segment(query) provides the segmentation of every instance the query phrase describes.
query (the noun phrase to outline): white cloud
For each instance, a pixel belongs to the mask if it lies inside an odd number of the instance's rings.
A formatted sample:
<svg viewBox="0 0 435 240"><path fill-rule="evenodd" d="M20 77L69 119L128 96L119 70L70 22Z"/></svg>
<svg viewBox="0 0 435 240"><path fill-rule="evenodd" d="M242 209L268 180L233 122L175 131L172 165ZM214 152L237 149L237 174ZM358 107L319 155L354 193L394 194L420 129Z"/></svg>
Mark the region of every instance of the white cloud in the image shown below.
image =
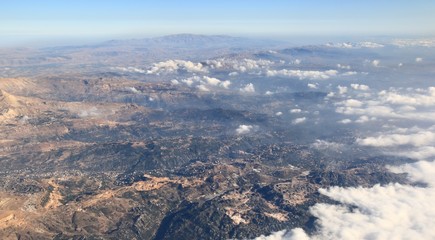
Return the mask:
<svg viewBox="0 0 435 240"><path fill-rule="evenodd" d="M194 63L190 61L178 60L167 60L169 61L154 63L152 67L145 72L148 74L156 74L158 75L163 73L165 74L169 73L173 73L180 69L184 70L188 72L199 73L203 73L208 72L208 69L205 67L200 63Z"/></svg>
<svg viewBox="0 0 435 240"><path fill-rule="evenodd" d="M429 160L433 160L435 156L435 147L433 146L423 146L412 150L401 151L397 151L391 152L388 154L403 156L415 159L422 159Z"/></svg>
<svg viewBox="0 0 435 240"><path fill-rule="evenodd" d="M313 89L317 89L318 88L317 84L308 83L307 86L308 88Z"/></svg>
<svg viewBox="0 0 435 240"><path fill-rule="evenodd" d="M122 71L126 72L139 73L145 73L146 71L142 69L134 67L116 67L113 69Z"/></svg>
<svg viewBox="0 0 435 240"><path fill-rule="evenodd" d="M307 120L306 117L300 117L302 118L297 118L292 121L292 124L295 125L303 123Z"/></svg>
<svg viewBox="0 0 435 240"><path fill-rule="evenodd" d="M383 91L379 94L382 100L388 103L403 105L407 105L420 106L418 105L427 106L434 106L435 104L435 87L430 87L426 90L424 90L423 94L403 94L396 92L392 91L386 92L388 91Z"/></svg>
<svg viewBox="0 0 435 240"><path fill-rule="evenodd" d="M394 112L395 111L391 108L386 106L378 106L374 105L376 106L368 106L364 108L348 107L338 107L336 108L336 112L347 115L365 115L382 117L386 117L401 118L401 116Z"/></svg>
<svg viewBox="0 0 435 240"><path fill-rule="evenodd" d="M359 94L354 97L359 97L364 104L360 107L347 105L342 102L337 103L338 106L335 112L347 115L365 115L369 117L375 117L395 119L408 119L416 121L426 121L435 122L435 111L429 107L435 106L435 87L430 87L426 89L405 89L406 93L399 89L391 88L387 91L387 90L380 91L377 95L369 94ZM334 95L328 94L328 97Z"/></svg>
<svg viewBox="0 0 435 240"><path fill-rule="evenodd" d="M347 100L337 103L339 105L343 105L347 107L361 107L363 104L364 103L360 101L355 99L347 99Z"/></svg>
<svg viewBox="0 0 435 240"><path fill-rule="evenodd" d="M231 84L231 81L227 80L223 81L220 82L222 83L218 84L222 87L226 89L228 89Z"/></svg>
<svg viewBox="0 0 435 240"><path fill-rule="evenodd" d="M297 65L301 64L302 61L300 59L296 59L290 63L293 63L291 64Z"/></svg>
<svg viewBox="0 0 435 240"><path fill-rule="evenodd" d="M347 87L339 85L337 88L339 90L339 94L343 94L347 93L347 89L348 91Z"/></svg>
<svg viewBox="0 0 435 240"><path fill-rule="evenodd" d="M374 60L370 63L375 67L379 67L380 61L381 60Z"/></svg>
<svg viewBox="0 0 435 240"><path fill-rule="evenodd" d="M315 71L311 70L291 70L284 69L280 70L267 70L266 72L266 76L271 77L277 76L286 77L293 77L298 78L301 80L307 79L314 80L325 80L335 76L337 76L338 72L337 70Z"/></svg>
<svg viewBox="0 0 435 240"><path fill-rule="evenodd" d="M244 58L246 59L239 59L219 58L221 59L208 60L207 63L212 69L220 69L233 70L244 73L245 72L250 72L262 70L267 68L273 64L273 62L268 60L261 59L257 60L251 59ZM230 76L235 76L236 74L234 73Z"/></svg>
<svg viewBox="0 0 435 240"><path fill-rule="evenodd" d="M343 69L348 69L348 70L352 68L348 65L337 64L337 67Z"/></svg>
<svg viewBox="0 0 435 240"><path fill-rule="evenodd" d="M290 231L279 231L267 237L263 237L258 239L290 240L305 239L319 240L348 239L435 239L435 209L432 205L435 201L435 162L420 161L415 163L391 168L392 171L397 173L406 172L413 181L426 183L430 186L426 188L400 184L376 185L370 188L358 187L352 188L332 187L328 189L319 189L320 193L340 203L339 205L323 204L317 204L310 208L310 213L317 218L316 223L317 228L313 235L309 236L301 229L297 228Z"/></svg>
<svg viewBox="0 0 435 240"><path fill-rule="evenodd" d="M203 78L207 84L215 86L219 85L222 82L219 79L211 77L205 76Z"/></svg>
<svg viewBox="0 0 435 240"><path fill-rule="evenodd" d="M435 96L435 88L419 89L405 89L407 93L400 93L399 89L391 88L369 98L359 95L362 99L347 99L339 102L336 111L344 114L359 115L359 119L354 122L364 122L376 120L378 117L395 118L407 120L412 118L412 121L393 121L391 125L385 125L362 137L356 139L356 143L363 146L377 147L386 154L411 157L417 162L400 166L388 167L392 171L398 173L407 173L410 179L415 182L426 183L429 187L420 187L395 183L370 187L331 187L327 189L319 189L320 193L339 203L340 204L317 204L310 208L310 212L316 219L316 230L308 239L435 239L435 209L432 205L435 201L435 141L435 125L428 127L425 121L421 126L396 128L394 124L408 123L418 124L417 120L422 119L427 121L434 117L432 97ZM289 231L279 232L274 235L278 239L296 239L296 234L302 239L307 239L308 235L299 228ZM328 142L316 142L317 147L328 146Z"/></svg>
<svg viewBox="0 0 435 240"><path fill-rule="evenodd" d="M299 109L295 108L297 109L292 109L291 108L290 113L301 113L302 111L303 110Z"/></svg>
<svg viewBox="0 0 435 240"><path fill-rule="evenodd" d="M357 139L357 143L361 145L370 146L383 147L398 146L403 145L422 146L430 144L435 144L435 132L422 130L418 132L410 134L382 134L376 137L370 137Z"/></svg>
<svg viewBox="0 0 435 240"><path fill-rule="evenodd" d="M364 116L360 116L359 119L358 119L354 122L359 123L365 123L370 121L374 121L377 120L376 117L370 117L363 115Z"/></svg>
<svg viewBox="0 0 435 240"><path fill-rule="evenodd" d="M371 188L344 188L334 187L327 190L323 189L319 192L343 204L346 206L338 205L318 204L311 208L310 212L319 219L319 231L312 239L431 239L435 238L435 222L432 220L435 215L435 208L432 207L435 199L435 193L434 189L427 189L401 185L399 184L390 184L386 186L377 185ZM353 206L358 208L350 210L347 206Z"/></svg>
<svg viewBox="0 0 435 240"><path fill-rule="evenodd" d="M255 88L253 84L251 83L250 83L246 85L242 88L240 88L240 91L246 93L253 93L255 92Z"/></svg>
<svg viewBox="0 0 435 240"><path fill-rule="evenodd" d="M352 123L352 120L348 119L342 119L344 120L340 120L339 123L346 124Z"/></svg>
<svg viewBox="0 0 435 240"><path fill-rule="evenodd" d="M306 233L300 228L296 228L289 231L285 230L280 231L272 233L271 235L265 236L263 235L256 238L254 239L257 240L304 240L308 240L310 239Z"/></svg>
<svg viewBox="0 0 435 240"><path fill-rule="evenodd" d="M209 92L210 90L208 87L202 84L201 84L197 86L198 90L205 92Z"/></svg>
<svg viewBox="0 0 435 240"><path fill-rule="evenodd" d="M367 42L363 42L359 43L360 46L364 48L381 48L385 46L382 44L371 42L365 41Z"/></svg>
<svg viewBox="0 0 435 240"><path fill-rule="evenodd" d="M421 62L423 61L423 58L419 57L418 56L415 60L415 62L418 62L416 63Z"/></svg>
<svg viewBox="0 0 435 240"><path fill-rule="evenodd" d="M195 76L185 79L181 80L181 82L182 82L189 86L189 87L193 85L195 83L196 83L200 82L201 78L197 76Z"/></svg>
<svg viewBox="0 0 435 240"><path fill-rule="evenodd" d="M202 91L210 91L210 87L216 89L216 87L220 87L223 88L228 89L231 84L231 81L227 80L223 81L213 77L204 76L200 77L198 76L194 76L189 78L181 80L182 83L184 83L190 87L195 86L195 84L197 88ZM179 82L178 80L172 80L171 83L176 84L180 83Z"/></svg>
<svg viewBox="0 0 435 240"><path fill-rule="evenodd" d="M392 44L397 46L400 47L412 47L416 46L423 47L435 47L435 39L431 39L428 38L424 39L396 39L392 41Z"/></svg>
<svg viewBox="0 0 435 240"><path fill-rule="evenodd" d="M172 82L171 83L174 85L178 85L180 82L178 80L174 79L170 81Z"/></svg>
<svg viewBox="0 0 435 240"><path fill-rule="evenodd" d="M358 74L358 72L354 71L348 71L341 74L343 76L353 76Z"/></svg>
<svg viewBox="0 0 435 240"><path fill-rule="evenodd" d="M329 43L325 45L329 47L339 48L350 49L369 48L380 48L384 47L384 45L377 43L366 41L365 42L351 43L352 42L334 43Z"/></svg>
<svg viewBox="0 0 435 240"><path fill-rule="evenodd" d="M236 129L236 133L239 135L242 135L247 134L254 130L255 129L254 126L250 125L238 125L240 126Z"/></svg>
<svg viewBox="0 0 435 240"><path fill-rule="evenodd" d="M370 89L369 86L361 84L351 84L351 87L355 90L368 91Z"/></svg>
<svg viewBox="0 0 435 240"><path fill-rule="evenodd" d="M278 112L274 114L277 116L280 116L284 114L282 112Z"/></svg>

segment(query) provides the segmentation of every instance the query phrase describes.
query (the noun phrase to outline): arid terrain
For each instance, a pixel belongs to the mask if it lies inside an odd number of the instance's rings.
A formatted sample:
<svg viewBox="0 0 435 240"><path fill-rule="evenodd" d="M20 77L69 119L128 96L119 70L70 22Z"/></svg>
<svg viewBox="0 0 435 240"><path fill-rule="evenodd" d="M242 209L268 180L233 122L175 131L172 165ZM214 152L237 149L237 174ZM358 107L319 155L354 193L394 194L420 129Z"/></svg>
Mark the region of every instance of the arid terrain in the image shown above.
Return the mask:
<svg viewBox="0 0 435 240"><path fill-rule="evenodd" d="M348 99L340 95L344 85L350 93L355 79L366 78L373 88L378 87L375 76L401 76L396 70L376 68L363 60L382 57L382 63L389 64L395 59L380 50L369 48L344 49L328 46L296 48L283 48L279 43L251 42L239 45L240 39L221 36L213 37L181 35L141 42L137 40L126 42L111 41L99 46L71 47L33 50L29 49L1 50L0 67L0 239L247 239L281 230L299 227L310 233L315 231L316 219L308 209L318 203L338 204L318 191L332 186L351 187L370 187L377 184L410 183L405 174L389 172L385 167L414 161L406 156L393 156L357 142L368 131L353 118L355 125L343 124L339 106ZM416 65L405 70L405 74L413 74L421 68ZM341 59L347 59L352 68L339 65ZM422 75L421 88L426 85ZM365 92L355 85L355 91Z"/></svg>

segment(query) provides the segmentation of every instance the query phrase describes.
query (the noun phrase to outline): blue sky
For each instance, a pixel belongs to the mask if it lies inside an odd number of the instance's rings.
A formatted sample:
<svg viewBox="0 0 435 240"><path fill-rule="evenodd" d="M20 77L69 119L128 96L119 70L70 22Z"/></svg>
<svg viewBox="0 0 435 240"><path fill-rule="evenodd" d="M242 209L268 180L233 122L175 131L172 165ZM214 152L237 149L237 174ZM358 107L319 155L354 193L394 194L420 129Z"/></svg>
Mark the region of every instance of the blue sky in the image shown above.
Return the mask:
<svg viewBox="0 0 435 240"><path fill-rule="evenodd" d="M46 39L77 38L98 39L144 37L155 36L177 33L224 34L243 36L286 37L301 35L435 35L435 1L427 0L373 0L349 1L303 0L298 1L284 0L231 0L210 1L204 0L151 0L147 1L121 0L117 1L109 0L56 0L14 0L0 2L0 44L9 42L36 41Z"/></svg>

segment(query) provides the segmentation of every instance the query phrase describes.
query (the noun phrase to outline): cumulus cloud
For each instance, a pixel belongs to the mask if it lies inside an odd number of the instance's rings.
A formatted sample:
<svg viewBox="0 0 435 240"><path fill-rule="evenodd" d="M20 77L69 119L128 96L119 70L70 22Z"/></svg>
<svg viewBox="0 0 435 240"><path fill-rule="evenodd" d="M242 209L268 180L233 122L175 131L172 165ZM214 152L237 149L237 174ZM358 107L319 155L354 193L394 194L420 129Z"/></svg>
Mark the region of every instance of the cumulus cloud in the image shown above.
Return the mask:
<svg viewBox="0 0 435 240"><path fill-rule="evenodd" d="M284 114L282 112L278 112L274 114L277 116L280 116Z"/></svg>
<svg viewBox="0 0 435 240"><path fill-rule="evenodd" d="M191 77L186 79L181 80L181 82L182 82L189 86L189 87L193 85L195 82L199 82L200 81L200 77L196 76Z"/></svg>
<svg viewBox="0 0 435 240"><path fill-rule="evenodd" d="M344 205L338 205L318 204L311 208L310 213L319 219L319 232L312 238L317 239L431 239L435 238L435 222L432 220L435 215L435 210L432 206L435 199L435 193L434 189L427 189L408 186L397 184L391 184L386 186L377 185L371 188L343 188L335 187L328 189L321 189L320 193L342 203ZM352 209L348 206L356 207L356 209Z"/></svg>
<svg viewBox="0 0 435 240"><path fill-rule="evenodd" d="M422 130L416 133L408 134L396 134L398 133L390 134L382 134L376 137L370 137L359 139L357 139L357 143L361 145L370 146L383 147L398 146L403 145L422 146L430 144L435 144L435 133L430 130Z"/></svg>
<svg viewBox="0 0 435 240"><path fill-rule="evenodd" d="M209 92L210 90L211 89L207 88L208 87L202 84L201 84L197 86L198 90L201 91L205 92Z"/></svg>
<svg viewBox="0 0 435 240"><path fill-rule="evenodd" d="M263 235L259 237L255 238L255 240L285 240L308 240L310 239L308 235L301 229L300 228L296 228L289 231L285 230L280 231L272 233L271 235L265 236Z"/></svg>
<svg viewBox="0 0 435 240"><path fill-rule="evenodd" d="M228 80L222 81L216 78L205 76L203 76L203 80L208 84L214 86L219 86L227 89L230 85L232 83Z"/></svg>
<svg viewBox="0 0 435 240"><path fill-rule="evenodd" d="M368 91L370 89L369 86L361 84L351 84L351 88L353 88L355 90Z"/></svg>
<svg viewBox="0 0 435 240"><path fill-rule="evenodd" d="M194 76L181 80L182 83L184 83L190 87L191 87L196 85L197 88L202 91L210 91L210 88L214 88L218 87L226 89L228 89L231 84L231 81L227 80L223 81L213 77L205 76L199 77L201 76ZM179 84L179 80L171 80L171 83L175 84Z"/></svg>
<svg viewBox="0 0 435 240"><path fill-rule="evenodd" d="M313 89L317 89L318 87L318 85L316 84L308 83L307 86L308 88Z"/></svg>
<svg viewBox="0 0 435 240"><path fill-rule="evenodd" d="M255 88L253 84L251 83L248 84L243 87L239 89L241 90L239 91L246 93L255 93Z"/></svg>
<svg viewBox="0 0 435 240"><path fill-rule="evenodd" d="M418 93L404 94L394 91L381 91L379 94L382 100L388 103L403 105L409 105L420 106L418 105L427 106L431 106L435 105L435 87L430 87L426 90L423 90L423 93Z"/></svg>
<svg viewBox="0 0 435 240"><path fill-rule="evenodd" d="M391 107L383 106L378 106L374 105L376 106L369 106L362 108L345 106L343 107L337 107L335 112L347 115L367 115L372 116L387 117L400 118L401 116L394 112L394 111Z"/></svg>
<svg viewBox="0 0 435 240"><path fill-rule="evenodd" d="M301 64L302 61L300 59L296 59L292 61L291 64L297 65Z"/></svg>
<svg viewBox="0 0 435 240"><path fill-rule="evenodd" d="M205 76L202 78L209 84L215 86L219 85L222 82L219 79L211 77Z"/></svg>
<svg viewBox="0 0 435 240"><path fill-rule="evenodd" d="M421 62L423 61L423 58L419 57L418 56L415 60L415 62L418 62L416 63Z"/></svg>
<svg viewBox="0 0 435 240"><path fill-rule="evenodd" d="M380 61L381 60L374 60L370 63L375 67L379 67Z"/></svg>
<svg viewBox="0 0 435 240"><path fill-rule="evenodd" d="M292 109L291 108L290 113L301 113L302 111L302 110L297 108L296 109Z"/></svg>
<svg viewBox="0 0 435 240"><path fill-rule="evenodd" d="M205 67L200 63L194 63L190 61L178 60L167 60L169 61L154 63L152 67L145 72L148 74L158 74L156 75L162 74L173 73L179 70L184 70L188 72L197 73L203 73L208 72L208 69Z"/></svg>
<svg viewBox="0 0 435 240"><path fill-rule="evenodd" d="M239 72L245 73L246 72L257 72L260 70L265 69L275 63L273 62L268 60L260 59L256 60L252 59L246 59L248 58L243 59L223 58L218 58L220 59L215 59L206 61L207 65L211 67L209 68L216 69L222 69L236 71L231 73L230 72L231 76L235 76Z"/></svg>
<svg viewBox="0 0 435 240"><path fill-rule="evenodd" d="M406 173L411 181L427 184L427 187L394 183L369 187L332 187L325 189L320 189L319 193L337 202L339 204L317 204L310 208L310 212L316 219L316 231L310 236L301 229L296 229L278 232L273 235L276 239L397 239L435 239L435 209L433 205L435 198L435 138L435 125L429 126L427 121L434 117L433 108L434 104L431 99L435 94L435 88L419 89L404 89L405 93L399 91L400 89L390 88L368 99L346 99L337 103L336 111L345 114L360 116L355 122L365 122L375 120L379 117L392 118L412 119L414 124L418 124L417 120L422 119L426 121L414 127L395 127L394 124L409 123L409 121L395 121L374 131L356 139L356 144L378 148L386 154L410 157L416 160L416 162L400 166L388 167L392 171L398 173ZM315 141L312 146L328 146L328 142Z"/></svg>
<svg viewBox="0 0 435 240"><path fill-rule="evenodd" d="M307 120L306 117L300 117L302 118L297 118L292 121L292 124L295 125L303 123Z"/></svg>
<svg viewBox="0 0 435 240"><path fill-rule="evenodd" d="M350 107L361 107L363 104L364 103L360 101L355 99L347 99L347 100L337 103L338 104L345 105L343 106Z"/></svg>
<svg viewBox="0 0 435 240"><path fill-rule="evenodd" d="M252 131L254 131L256 127L252 125L239 125L237 129L236 130L236 134L241 135L247 134L251 132Z"/></svg>
<svg viewBox="0 0 435 240"><path fill-rule="evenodd" d="M266 72L266 76L271 77L279 76L284 77L293 77L298 78L301 80L309 79L310 80L325 80L338 75L338 71L336 70L317 71L311 70L293 70L283 69L281 70L267 70Z"/></svg>
<svg viewBox="0 0 435 240"><path fill-rule="evenodd" d="M425 188L399 184L377 185L369 188L359 187L350 188L334 187L319 190L320 193L340 203L339 205L323 204L317 204L310 208L310 213L317 218L316 223L317 228L315 233L309 237L302 229L298 228L288 231L279 231L267 237L263 236L258 239L279 239L283 240L310 239L314 240L327 239L435 239L435 224L433 220L435 213L433 206L435 199L435 162L420 161L415 163L397 167L392 167L391 170L398 173L406 172L412 181L427 183L429 187Z"/></svg>
<svg viewBox="0 0 435 240"><path fill-rule="evenodd" d="M435 118L435 112L427 108L435 106L435 87L430 87L426 89L408 89L404 92L403 90L393 88L381 91L373 97L372 94L358 94L357 97L362 97L360 101L365 103L361 106L353 106L345 104L345 101L337 103L338 107L336 108L336 112L347 115L366 115L370 117L374 117L404 119L408 119L434 122ZM354 85L353 88L363 89L364 87Z"/></svg>
<svg viewBox="0 0 435 240"><path fill-rule="evenodd" d="M178 80L174 79L172 79L171 82L173 85L178 85L180 82Z"/></svg>
<svg viewBox="0 0 435 240"><path fill-rule="evenodd" d="M352 120L348 119L344 119L337 122L340 122L338 123L347 124L352 123Z"/></svg>
<svg viewBox="0 0 435 240"><path fill-rule="evenodd" d="M343 94L347 93L348 88L344 86L338 85L340 86L337 86L338 91L339 89L339 94Z"/></svg>
<svg viewBox="0 0 435 240"><path fill-rule="evenodd" d="M227 80L223 81L222 80L219 84L219 86L224 87L222 88L228 89L231 84L231 81Z"/></svg>
<svg viewBox="0 0 435 240"><path fill-rule="evenodd" d="M348 69L348 70L352 68L348 65L338 64L337 63L337 67L343 69Z"/></svg>
<svg viewBox="0 0 435 240"><path fill-rule="evenodd" d="M364 115L362 116L361 116L354 122L359 123L365 123L370 121L374 121L378 119L375 117L369 117Z"/></svg>
<svg viewBox="0 0 435 240"><path fill-rule="evenodd" d="M343 76L353 76L358 74L358 72L354 71L348 71L341 74Z"/></svg>

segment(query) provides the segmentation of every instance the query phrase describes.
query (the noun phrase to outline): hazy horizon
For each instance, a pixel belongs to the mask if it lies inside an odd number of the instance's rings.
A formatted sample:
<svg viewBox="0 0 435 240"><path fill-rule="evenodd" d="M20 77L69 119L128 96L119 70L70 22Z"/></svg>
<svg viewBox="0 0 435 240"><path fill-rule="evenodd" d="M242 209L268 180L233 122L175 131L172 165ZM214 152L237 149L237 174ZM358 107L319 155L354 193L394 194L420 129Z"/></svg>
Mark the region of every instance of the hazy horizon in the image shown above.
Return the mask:
<svg viewBox="0 0 435 240"><path fill-rule="evenodd" d="M39 1L37 5L25 0L3 3L0 20L0 47L15 47L84 44L116 39L145 38L184 33L211 35L226 35L255 38L277 39L284 40L305 39L313 41L317 39L362 39L377 36L405 36L409 37L422 36L434 36L435 28L431 25L435 20L433 13L435 9L435 3L426 1L396 1L392 3L374 1L354 2L346 3L339 1L306 1L302 2L280 1L272 4L261 1L235 1L204 2L192 0L180 2L174 1L147 2L127 1L85 1L63 2L48 0Z"/></svg>

